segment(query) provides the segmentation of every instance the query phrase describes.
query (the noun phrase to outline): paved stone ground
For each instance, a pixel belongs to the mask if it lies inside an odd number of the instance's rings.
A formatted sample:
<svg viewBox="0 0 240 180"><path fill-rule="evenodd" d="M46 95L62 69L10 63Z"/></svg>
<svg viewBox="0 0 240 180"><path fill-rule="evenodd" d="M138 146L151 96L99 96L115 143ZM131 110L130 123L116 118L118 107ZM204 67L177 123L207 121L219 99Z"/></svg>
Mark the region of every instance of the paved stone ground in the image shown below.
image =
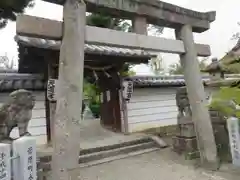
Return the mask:
<svg viewBox="0 0 240 180"><path fill-rule="evenodd" d="M160 180L169 180L167 179L176 180L235 180L239 179L240 171L236 170L229 169L229 166L225 166L218 172L213 173L202 169L198 168L188 161L183 160L182 158L178 156L169 149L162 150L129 158L115 161L108 163L90 167L80 169L80 179L83 180Z"/></svg>
<svg viewBox="0 0 240 180"><path fill-rule="evenodd" d="M100 121L99 119L91 120L87 119L89 120L83 120L81 123L80 133L79 144L80 148L83 149L93 148L95 147L104 146L121 143L143 138L149 136L149 135L144 134L140 133L136 133L129 135L125 135L121 133L116 133L111 131L104 128L100 125ZM47 154L52 152L52 147L51 147L44 145L39 145L38 150L38 151L41 155L42 153Z"/></svg>

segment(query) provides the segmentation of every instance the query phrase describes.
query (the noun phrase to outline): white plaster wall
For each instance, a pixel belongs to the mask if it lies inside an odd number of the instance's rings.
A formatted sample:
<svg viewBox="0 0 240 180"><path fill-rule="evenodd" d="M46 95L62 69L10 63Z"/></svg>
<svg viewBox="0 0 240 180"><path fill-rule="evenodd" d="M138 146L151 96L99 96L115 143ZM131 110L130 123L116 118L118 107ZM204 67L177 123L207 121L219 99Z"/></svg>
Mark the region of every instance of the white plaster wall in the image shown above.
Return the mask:
<svg viewBox="0 0 240 180"><path fill-rule="evenodd" d="M176 88L172 87L166 87L162 88L135 88L132 97L130 101L127 105L128 111L128 126L129 132L136 132L148 129L153 128L177 124L177 113L178 115L177 108L175 98ZM205 88L206 96L208 96L211 91L209 88Z"/></svg>

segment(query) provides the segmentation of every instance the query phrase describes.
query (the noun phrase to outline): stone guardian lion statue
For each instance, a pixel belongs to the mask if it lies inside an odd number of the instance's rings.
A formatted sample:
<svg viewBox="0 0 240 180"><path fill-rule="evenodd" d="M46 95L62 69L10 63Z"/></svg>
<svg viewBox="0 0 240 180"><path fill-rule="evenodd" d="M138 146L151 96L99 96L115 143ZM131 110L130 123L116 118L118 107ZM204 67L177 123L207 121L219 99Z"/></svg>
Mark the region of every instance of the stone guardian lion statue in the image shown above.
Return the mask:
<svg viewBox="0 0 240 180"><path fill-rule="evenodd" d="M192 114L191 109L188 97L187 90L186 86L184 86L179 88L178 87L176 94L176 104L178 108L178 119L184 117L193 115Z"/></svg>
<svg viewBox="0 0 240 180"><path fill-rule="evenodd" d="M31 135L28 131L28 124L32 117L32 111L35 105L35 98L31 92L23 89L20 89L10 93L7 103L6 101L0 108L0 142L4 140L10 140L10 134L13 128L18 127L20 137L26 135Z"/></svg>

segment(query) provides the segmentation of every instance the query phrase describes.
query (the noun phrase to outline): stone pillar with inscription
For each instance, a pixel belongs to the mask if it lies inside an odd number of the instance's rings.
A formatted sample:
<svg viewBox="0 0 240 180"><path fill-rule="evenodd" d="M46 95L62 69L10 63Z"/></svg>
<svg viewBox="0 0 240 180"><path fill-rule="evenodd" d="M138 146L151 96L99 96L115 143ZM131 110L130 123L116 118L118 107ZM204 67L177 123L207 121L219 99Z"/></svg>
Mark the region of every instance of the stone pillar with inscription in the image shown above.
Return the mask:
<svg viewBox="0 0 240 180"><path fill-rule="evenodd" d="M229 136L230 148L231 149L232 161L233 165L238 166L240 167L240 129L239 124L240 126L239 120L238 118L232 117L227 120Z"/></svg>
<svg viewBox="0 0 240 180"><path fill-rule="evenodd" d="M36 151L36 142L35 138L31 137L22 137L14 141L13 142L12 146L13 148L13 179L20 180L37 180L37 176Z"/></svg>
<svg viewBox="0 0 240 180"><path fill-rule="evenodd" d="M8 144L0 143L0 180L11 180L11 161L10 156L11 148L11 144Z"/></svg>

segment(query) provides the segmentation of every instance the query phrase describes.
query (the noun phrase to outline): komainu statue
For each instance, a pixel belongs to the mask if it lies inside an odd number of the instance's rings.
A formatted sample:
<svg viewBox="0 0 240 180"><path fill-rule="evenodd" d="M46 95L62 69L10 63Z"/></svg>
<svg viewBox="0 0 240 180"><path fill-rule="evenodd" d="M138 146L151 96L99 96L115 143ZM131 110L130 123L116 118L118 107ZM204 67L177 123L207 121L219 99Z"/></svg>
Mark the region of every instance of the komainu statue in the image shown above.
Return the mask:
<svg viewBox="0 0 240 180"><path fill-rule="evenodd" d="M183 117L190 116L192 115L191 110L191 109L187 93L187 89L184 85L184 87L181 87L177 89L176 95L175 99L176 97L176 104L178 108L178 119L182 118Z"/></svg>
<svg viewBox="0 0 240 180"><path fill-rule="evenodd" d="M32 117L32 109L34 108L35 104L35 98L31 92L23 89L20 89L15 91L10 94L7 102L3 104L0 108L0 142L4 140L10 140L10 134L13 128L18 127L19 131L19 135L20 137L26 135L31 135L28 131L28 124Z"/></svg>

